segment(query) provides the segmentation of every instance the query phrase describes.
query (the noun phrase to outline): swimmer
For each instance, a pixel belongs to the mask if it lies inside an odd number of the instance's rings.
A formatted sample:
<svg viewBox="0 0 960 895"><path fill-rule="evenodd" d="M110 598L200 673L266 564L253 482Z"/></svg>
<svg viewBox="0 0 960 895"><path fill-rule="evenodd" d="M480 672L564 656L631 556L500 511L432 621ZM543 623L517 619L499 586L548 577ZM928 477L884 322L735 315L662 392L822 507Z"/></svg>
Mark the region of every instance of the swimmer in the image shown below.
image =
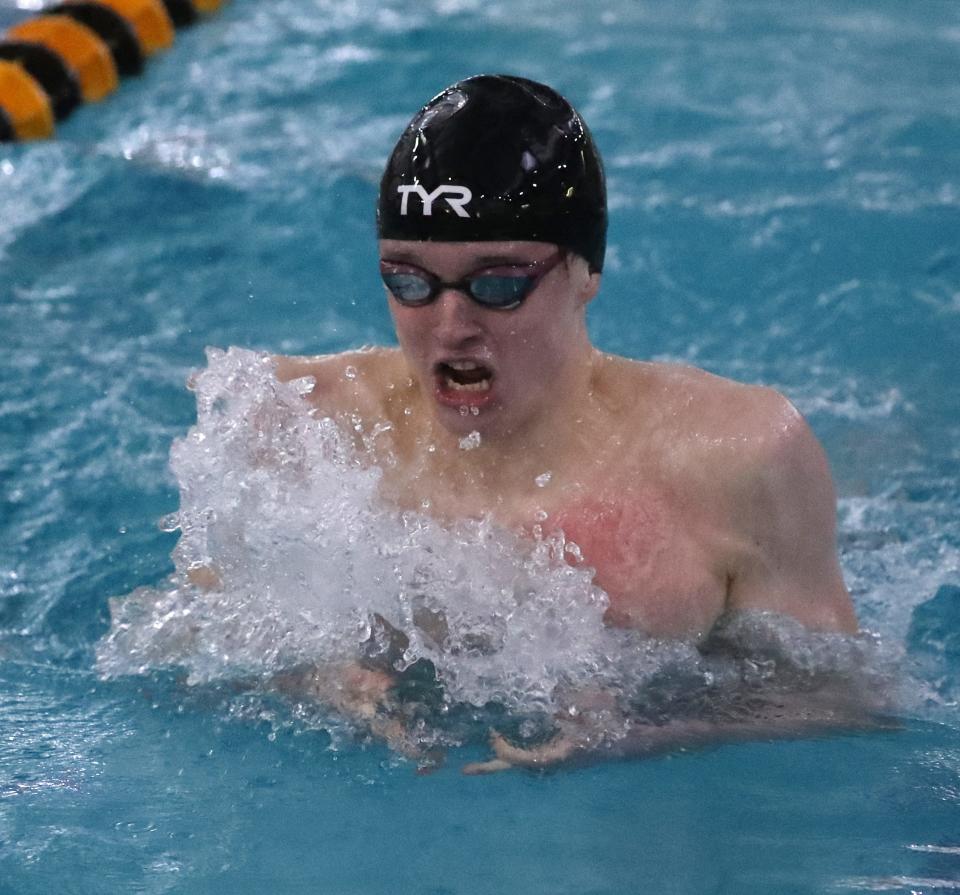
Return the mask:
<svg viewBox="0 0 960 895"><path fill-rule="evenodd" d="M858 625L840 570L835 543L835 496L824 452L796 408L770 388L740 384L688 366L630 360L594 348L584 318L601 285L608 213L602 163L586 124L566 100L549 87L514 76L484 76L468 78L444 90L414 116L391 154L381 183L377 217L381 273L400 348L371 348L330 356L277 358L279 379L314 378L308 399L321 414L361 423L364 433L386 432L359 445L383 468L382 496L400 508L427 511L442 520L486 516L533 539L560 533L573 545L570 561L595 569L595 582L610 596L606 622L659 638L705 639L720 618L752 609L789 616L814 630L854 633ZM534 754L494 737L495 759L474 772L563 760L591 741L573 734ZM635 326L644 326L643 295L636 297Z"/></svg>

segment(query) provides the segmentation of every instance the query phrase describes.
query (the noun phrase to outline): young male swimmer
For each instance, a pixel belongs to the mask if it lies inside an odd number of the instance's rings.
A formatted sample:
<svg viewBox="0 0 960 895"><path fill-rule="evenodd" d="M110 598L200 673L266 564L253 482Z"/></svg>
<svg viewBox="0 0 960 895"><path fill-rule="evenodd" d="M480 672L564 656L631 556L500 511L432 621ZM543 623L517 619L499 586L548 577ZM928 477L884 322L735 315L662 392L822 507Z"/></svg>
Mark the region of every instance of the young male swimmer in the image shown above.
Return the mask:
<svg viewBox="0 0 960 895"><path fill-rule="evenodd" d="M279 378L314 377L310 401L323 415L389 423L391 463L383 463L382 495L399 507L427 510L441 519L488 515L505 527L539 537L562 532L609 596L608 622L659 637L703 638L722 615L740 610L767 610L793 617L812 629L854 633L857 624L835 549L835 498L824 452L797 411L778 392L730 381L690 367L635 361L601 352L589 343L584 312L599 290L608 224L603 167L587 127L568 102L547 86L513 76L478 76L450 86L417 113L397 143L382 178L378 210L380 269L400 345L314 358L278 358ZM530 753L495 738L496 760L474 771L567 758L575 744L563 737L549 748ZM391 681L381 672L353 670L353 706L370 715ZM639 296L635 325L645 325Z"/></svg>

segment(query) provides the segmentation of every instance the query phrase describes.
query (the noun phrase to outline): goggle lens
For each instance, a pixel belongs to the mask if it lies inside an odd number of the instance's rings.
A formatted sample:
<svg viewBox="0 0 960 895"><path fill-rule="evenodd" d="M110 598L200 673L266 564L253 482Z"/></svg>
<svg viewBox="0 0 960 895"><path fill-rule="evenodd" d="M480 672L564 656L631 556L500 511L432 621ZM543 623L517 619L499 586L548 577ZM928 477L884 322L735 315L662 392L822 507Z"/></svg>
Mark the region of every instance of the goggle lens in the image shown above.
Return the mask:
<svg viewBox="0 0 960 895"><path fill-rule="evenodd" d="M530 291L535 280L534 276L499 276L491 275L477 277L469 282L469 294L480 303L494 307L508 307L520 304Z"/></svg>
<svg viewBox="0 0 960 895"><path fill-rule="evenodd" d="M506 310L518 307L546 274L562 260L563 252L557 252L554 256L534 264L539 268L536 273L500 274L482 274L468 278L458 283L445 283L425 272L421 273L410 271L381 271L382 279L387 288L398 302L406 306L422 306L434 301L441 291L450 288L463 292L479 304L487 308Z"/></svg>
<svg viewBox="0 0 960 895"><path fill-rule="evenodd" d="M433 285L425 278L419 275L411 273L385 273L381 276L387 288L401 304L413 305L424 304L432 300Z"/></svg>

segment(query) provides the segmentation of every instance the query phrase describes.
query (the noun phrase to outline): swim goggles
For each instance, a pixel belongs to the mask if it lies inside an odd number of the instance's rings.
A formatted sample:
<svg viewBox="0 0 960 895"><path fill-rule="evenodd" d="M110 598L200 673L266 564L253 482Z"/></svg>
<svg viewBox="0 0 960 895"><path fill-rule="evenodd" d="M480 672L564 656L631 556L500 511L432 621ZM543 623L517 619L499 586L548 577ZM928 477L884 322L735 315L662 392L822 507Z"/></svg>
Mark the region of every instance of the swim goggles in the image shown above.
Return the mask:
<svg viewBox="0 0 960 895"><path fill-rule="evenodd" d="M509 310L517 308L528 296L545 276L559 264L566 254L565 249L559 249L556 253L543 260L516 265L519 271L515 274L479 274L468 277L458 282L444 282L430 272L421 270L396 270L390 261L381 261L381 276L386 287L399 304L409 307L424 306L434 301L443 290L451 289L461 292L483 307L498 310ZM536 268L535 272L520 273L530 268Z"/></svg>

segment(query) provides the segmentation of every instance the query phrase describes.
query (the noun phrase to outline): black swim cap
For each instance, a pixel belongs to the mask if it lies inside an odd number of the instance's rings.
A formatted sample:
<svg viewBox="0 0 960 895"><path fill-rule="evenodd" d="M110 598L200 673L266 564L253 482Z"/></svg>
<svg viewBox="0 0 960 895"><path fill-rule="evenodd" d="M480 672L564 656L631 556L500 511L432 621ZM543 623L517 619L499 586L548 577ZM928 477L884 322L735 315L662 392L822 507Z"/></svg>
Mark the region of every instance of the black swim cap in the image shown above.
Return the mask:
<svg viewBox="0 0 960 895"><path fill-rule="evenodd" d="M456 83L431 100L410 122L390 156L381 183L378 210L378 235L383 239L450 241L530 240L558 244L584 257L593 271L601 271L605 252L607 220L605 182L601 160L586 125L570 104L550 87L522 78L503 75L480 75Z"/></svg>

